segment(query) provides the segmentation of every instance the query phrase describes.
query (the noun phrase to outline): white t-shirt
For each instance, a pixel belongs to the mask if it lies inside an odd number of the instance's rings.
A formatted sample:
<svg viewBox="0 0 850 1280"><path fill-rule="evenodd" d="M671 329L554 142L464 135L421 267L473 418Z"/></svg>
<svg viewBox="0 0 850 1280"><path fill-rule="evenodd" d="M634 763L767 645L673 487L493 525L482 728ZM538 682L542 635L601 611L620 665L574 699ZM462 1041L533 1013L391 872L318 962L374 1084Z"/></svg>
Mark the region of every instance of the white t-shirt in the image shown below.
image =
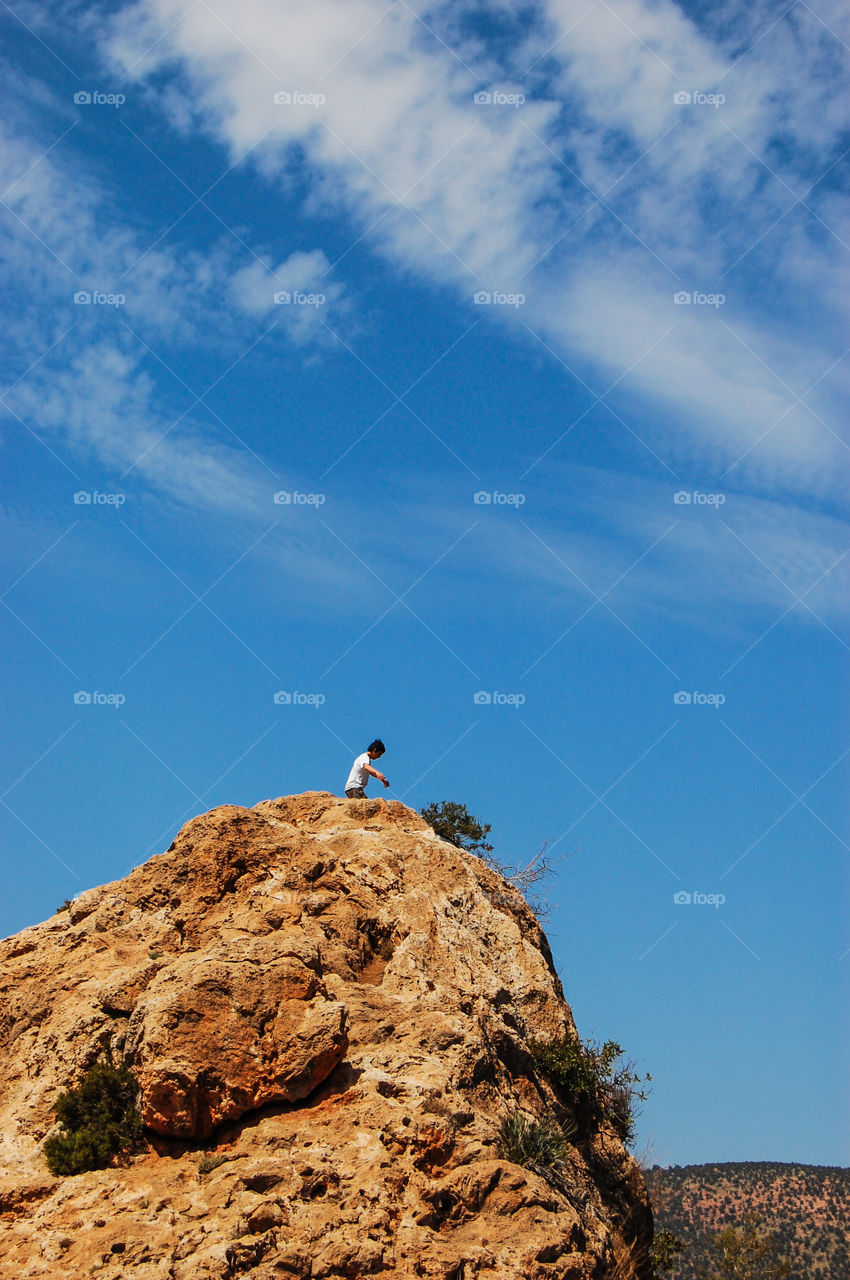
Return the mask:
<svg viewBox="0 0 850 1280"><path fill-rule="evenodd" d="M372 764L368 752L364 752L355 759L347 782L345 786L346 791L353 788L365 788L368 782L369 774L367 774L365 766Z"/></svg>

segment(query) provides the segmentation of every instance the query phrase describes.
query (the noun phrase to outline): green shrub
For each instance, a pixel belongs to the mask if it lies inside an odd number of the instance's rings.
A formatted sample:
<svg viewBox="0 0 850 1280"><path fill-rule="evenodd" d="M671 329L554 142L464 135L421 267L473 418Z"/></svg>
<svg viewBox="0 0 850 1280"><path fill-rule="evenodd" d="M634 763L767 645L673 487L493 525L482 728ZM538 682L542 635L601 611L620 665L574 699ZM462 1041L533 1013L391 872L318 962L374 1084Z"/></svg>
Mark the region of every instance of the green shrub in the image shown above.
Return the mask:
<svg viewBox="0 0 850 1280"><path fill-rule="evenodd" d="M482 824L469 813L465 805L455 802L441 802L431 804L421 809L420 814L431 826L440 838L466 851L482 856L492 852L493 846L485 840L490 830L490 824Z"/></svg>
<svg viewBox="0 0 850 1280"><path fill-rule="evenodd" d="M486 840L492 826L479 822L462 803L445 801L424 806L419 812L440 838L469 853L476 855L489 867L500 875L514 888L518 890L534 914L541 920L550 914L547 899L535 895L532 891L536 885L553 877L554 869L545 857L546 841L537 854L526 863L513 866L504 863L493 854L493 845ZM512 905L512 899L498 892L488 895L494 905Z"/></svg>
<svg viewBox="0 0 850 1280"><path fill-rule="evenodd" d="M537 1122L518 1111L502 1121L499 1133L498 1151L501 1158L548 1177L562 1168L568 1145L568 1136L554 1118L545 1116Z"/></svg>
<svg viewBox="0 0 850 1280"><path fill-rule="evenodd" d="M228 1161L228 1156L220 1153L206 1153L200 1157L198 1165L198 1174L205 1175L213 1171L224 1163Z"/></svg>
<svg viewBox="0 0 850 1280"><path fill-rule="evenodd" d="M677 1255L687 1249L688 1245L666 1227L655 1232L651 1250L651 1258L653 1267L656 1274L662 1271L671 1271L677 1264Z"/></svg>
<svg viewBox="0 0 850 1280"><path fill-rule="evenodd" d="M639 1085L652 1079L648 1074L643 1078L634 1071L634 1065L629 1059L618 1066L616 1061L624 1055L621 1046L610 1040L601 1045L591 1040L583 1041L567 1035L546 1043L533 1042L531 1047L537 1067L570 1102L578 1117L585 1121L598 1117L608 1118L623 1141L631 1142L634 1136L636 1101L646 1101L647 1094Z"/></svg>
<svg viewBox="0 0 850 1280"><path fill-rule="evenodd" d="M762 1231L763 1219L759 1213L752 1211L745 1215L743 1225L739 1228L730 1226L715 1234L711 1242L714 1255L708 1264L703 1264L698 1273L702 1280L782 1280L790 1275L791 1267L788 1261L777 1256L778 1238L775 1233Z"/></svg>
<svg viewBox="0 0 850 1280"><path fill-rule="evenodd" d="M138 1141L141 1131L141 1117L137 1104L138 1086L130 1071L124 1067L115 1067L110 1060L99 1060L82 1078L77 1087L61 1094L56 1103L55 1114L64 1131L49 1137L44 1145L44 1152L50 1172L58 1176L75 1175L89 1170L107 1167L116 1155L133 1147Z"/></svg>

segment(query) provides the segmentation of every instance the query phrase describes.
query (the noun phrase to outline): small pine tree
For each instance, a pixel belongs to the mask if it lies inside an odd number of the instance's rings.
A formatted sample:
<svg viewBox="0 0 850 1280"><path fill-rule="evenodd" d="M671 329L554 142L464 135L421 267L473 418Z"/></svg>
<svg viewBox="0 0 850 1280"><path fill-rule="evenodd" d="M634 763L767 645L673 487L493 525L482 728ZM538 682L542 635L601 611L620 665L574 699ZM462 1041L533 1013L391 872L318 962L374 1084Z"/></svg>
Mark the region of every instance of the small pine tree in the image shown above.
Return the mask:
<svg viewBox="0 0 850 1280"><path fill-rule="evenodd" d="M547 899L536 896L532 891L537 884L552 877L555 871L545 857L546 841L538 853L525 865L509 866L493 856L493 846L486 838L491 829L490 824L483 824L468 811L465 805L455 802L431 803L420 810L420 814L432 827L440 838L481 858L484 863L503 877L514 888L520 892L537 917L542 921L550 914Z"/></svg>
<svg viewBox="0 0 850 1280"><path fill-rule="evenodd" d="M442 802L431 804L420 810L421 816L429 823L440 838L468 852L482 856L492 852L493 846L485 840L491 829L491 824L483 824L470 814L466 806L456 802Z"/></svg>
<svg viewBox="0 0 850 1280"><path fill-rule="evenodd" d="M677 1255L685 1251L689 1246L666 1227L655 1232L651 1252L651 1258L653 1267L656 1274L662 1271L671 1271L676 1265Z"/></svg>
<svg viewBox="0 0 850 1280"><path fill-rule="evenodd" d="M55 1114L64 1131L51 1136L44 1144L44 1151L49 1169L56 1176L75 1175L89 1170L107 1167L116 1155L134 1146L138 1141L142 1128L141 1117L137 1104L138 1086L130 1071L124 1067L115 1067L110 1059L97 1061L82 1078L77 1087L60 1095L56 1103Z"/></svg>
<svg viewBox="0 0 850 1280"><path fill-rule="evenodd" d="M775 1233L761 1231L763 1219L759 1213L751 1212L745 1215L742 1227L728 1227L716 1234L711 1242L711 1247L716 1256L699 1270L700 1280L782 1280L790 1274L791 1268L789 1262L776 1256L778 1242Z"/></svg>

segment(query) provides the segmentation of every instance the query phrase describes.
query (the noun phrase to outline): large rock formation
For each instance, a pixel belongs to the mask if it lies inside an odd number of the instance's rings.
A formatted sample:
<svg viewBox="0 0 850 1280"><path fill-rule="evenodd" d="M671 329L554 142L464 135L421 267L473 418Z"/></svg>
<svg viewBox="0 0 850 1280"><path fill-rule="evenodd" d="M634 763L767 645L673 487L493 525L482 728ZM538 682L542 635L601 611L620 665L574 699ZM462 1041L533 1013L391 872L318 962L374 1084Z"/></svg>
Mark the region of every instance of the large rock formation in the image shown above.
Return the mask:
<svg viewBox="0 0 850 1280"><path fill-rule="evenodd" d="M11 1277L83 1277L194 1280L357 1277L522 1280L647 1280L651 1214L638 1168L605 1122L576 1140L557 1178L499 1158L499 1124L514 1111L568 1118L568 1106L535 1071L528 1043L575 1031L540 925L518 893L478 859L438 839L417 814L398 803L309 793L242 808L225 805L189 822L169 850L115 883L84 893L51 920L0 943L0 1268ZM139 1082L147 1145L116 1168L56 1180L48 1172L40 1145L52 1128L55 1099L108 1047L131 1067Z"/></svg>

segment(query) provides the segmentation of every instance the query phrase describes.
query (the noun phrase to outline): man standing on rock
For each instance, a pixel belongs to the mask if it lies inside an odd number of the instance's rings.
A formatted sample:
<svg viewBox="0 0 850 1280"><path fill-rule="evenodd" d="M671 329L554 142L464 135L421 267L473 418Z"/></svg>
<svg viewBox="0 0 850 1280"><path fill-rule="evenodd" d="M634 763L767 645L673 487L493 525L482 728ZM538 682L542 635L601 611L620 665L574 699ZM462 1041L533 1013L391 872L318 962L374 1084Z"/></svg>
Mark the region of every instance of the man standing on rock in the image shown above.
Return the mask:
<svg viewBox="0 0 850 1280"><path fill-rule="evenodd" d="M368 783L369 776L375 777L383 784L384 788L388 788L390 784L384 774L372 767L370 762L379 759L385 752L384 743L379 739L375 739L366 751L358 756L354 762L345 789L345 796L351 799L355 798L360 799L365 798L365 789Z"/></svg>

